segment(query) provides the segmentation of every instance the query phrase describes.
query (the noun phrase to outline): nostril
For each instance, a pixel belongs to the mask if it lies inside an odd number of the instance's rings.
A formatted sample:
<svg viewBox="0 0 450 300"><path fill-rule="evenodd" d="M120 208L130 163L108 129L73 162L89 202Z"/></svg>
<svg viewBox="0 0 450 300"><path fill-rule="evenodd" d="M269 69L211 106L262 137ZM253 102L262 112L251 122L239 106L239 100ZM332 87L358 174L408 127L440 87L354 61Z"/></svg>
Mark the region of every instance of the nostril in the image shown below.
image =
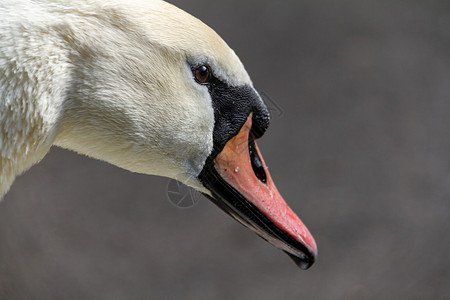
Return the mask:
<svg viewBox="0 0 450 300"><path fill-rule="evenodd" d="M248 143L249 147L249 151L251 164L255 175L261 182L266 183L267 181L266 173L264 169L264 167L260 158L257 150L256 149L254 136L250 134Z"/></svg>

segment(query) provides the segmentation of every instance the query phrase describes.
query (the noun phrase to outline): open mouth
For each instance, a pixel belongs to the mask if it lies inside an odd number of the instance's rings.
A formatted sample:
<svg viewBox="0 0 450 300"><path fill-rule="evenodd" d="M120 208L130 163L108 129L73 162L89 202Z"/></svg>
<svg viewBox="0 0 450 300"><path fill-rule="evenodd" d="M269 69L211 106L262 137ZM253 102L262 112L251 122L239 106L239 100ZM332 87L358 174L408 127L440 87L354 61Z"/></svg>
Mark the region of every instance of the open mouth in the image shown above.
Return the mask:
<svg viewBox="0 0 450 300"><path fill-rule="evenodd" d="M257 146L252 129L252 114L250 114L246 122L240 130L238 134L227 142L224 148L213 161L206 164L200 176L205 187L212 192L212 197L207 195L213 202L243 225L249 228L271 244L287 253L301 269L308 269L314 262L317 256L317 249L314 239L304 224L290 208L279 193L274 184Z"/></svg>

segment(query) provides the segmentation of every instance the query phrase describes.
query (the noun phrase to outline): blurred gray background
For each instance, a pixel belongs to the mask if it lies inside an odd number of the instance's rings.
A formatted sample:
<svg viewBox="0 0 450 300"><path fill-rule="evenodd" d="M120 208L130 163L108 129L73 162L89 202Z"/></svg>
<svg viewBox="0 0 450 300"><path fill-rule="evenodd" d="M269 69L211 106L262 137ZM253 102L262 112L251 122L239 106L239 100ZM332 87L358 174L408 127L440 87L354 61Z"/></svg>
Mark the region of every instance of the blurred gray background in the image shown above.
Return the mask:
<svg viewBox="0 0 450 300"><path fill-rule="evenodd" d="M177 209L167 199L168 179L129 173L119 168L56 148L38 165L18 178L0 205L0 299L365 299L450 299L450 1L312 1L236 1L176 0L171 2L200 18L217 31L240 56L258 89L268 97L274 116L269 130L259 144L280 192L307 225L319 244L319 260L309 271L302 271L285 255L237 223L204 198L191 209Z"/></svg>

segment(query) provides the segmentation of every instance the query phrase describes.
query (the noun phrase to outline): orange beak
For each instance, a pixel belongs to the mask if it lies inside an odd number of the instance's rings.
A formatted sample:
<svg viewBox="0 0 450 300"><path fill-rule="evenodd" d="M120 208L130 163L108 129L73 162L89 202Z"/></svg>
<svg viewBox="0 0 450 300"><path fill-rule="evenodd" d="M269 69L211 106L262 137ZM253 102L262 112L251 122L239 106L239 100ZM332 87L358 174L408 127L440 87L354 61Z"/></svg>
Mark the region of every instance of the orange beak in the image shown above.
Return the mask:
<svg viewBox="0 0 450 300"><path fill-rule="evenodd" d="M314 239L304 224L286 203L278 191L270 175L267 167L261 155L251 132L252 126L252 114L250 114L245 123L236 136L229 140L225 145L223 149L216 157L213 164L208 168L209 172L204 178L204 184L213 194L211 200L241 223L255 232L274 246L283 250L303 269L309 268L314 262L317 256L317 248Z"/></svg>

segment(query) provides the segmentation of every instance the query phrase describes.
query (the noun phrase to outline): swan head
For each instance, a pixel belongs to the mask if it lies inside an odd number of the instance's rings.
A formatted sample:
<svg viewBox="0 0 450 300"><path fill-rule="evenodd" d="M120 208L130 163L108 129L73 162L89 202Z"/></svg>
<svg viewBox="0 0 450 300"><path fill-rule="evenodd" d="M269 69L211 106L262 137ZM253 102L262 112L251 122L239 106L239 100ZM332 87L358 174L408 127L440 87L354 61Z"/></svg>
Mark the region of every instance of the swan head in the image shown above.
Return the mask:
<svg viewBox="0 0 450 300"><path fill-rule="evenodd" d="M314 240L306 227L284 201L273 182L256 143L269 126L269 113L239 58L217 34L199 20L163 1L130 2L118 8L115 1L102 6L103 14L93 16L95 23L73 21L74 25L60 28L61 35L70 47L71 75L55 144L109 162L134 172L161 175L177 179L197 189L231 216L272 244L289 254L299 266L306 269L314 262L317 252ZM101 15L115 16L111 19L100 17Z"/></svg>

